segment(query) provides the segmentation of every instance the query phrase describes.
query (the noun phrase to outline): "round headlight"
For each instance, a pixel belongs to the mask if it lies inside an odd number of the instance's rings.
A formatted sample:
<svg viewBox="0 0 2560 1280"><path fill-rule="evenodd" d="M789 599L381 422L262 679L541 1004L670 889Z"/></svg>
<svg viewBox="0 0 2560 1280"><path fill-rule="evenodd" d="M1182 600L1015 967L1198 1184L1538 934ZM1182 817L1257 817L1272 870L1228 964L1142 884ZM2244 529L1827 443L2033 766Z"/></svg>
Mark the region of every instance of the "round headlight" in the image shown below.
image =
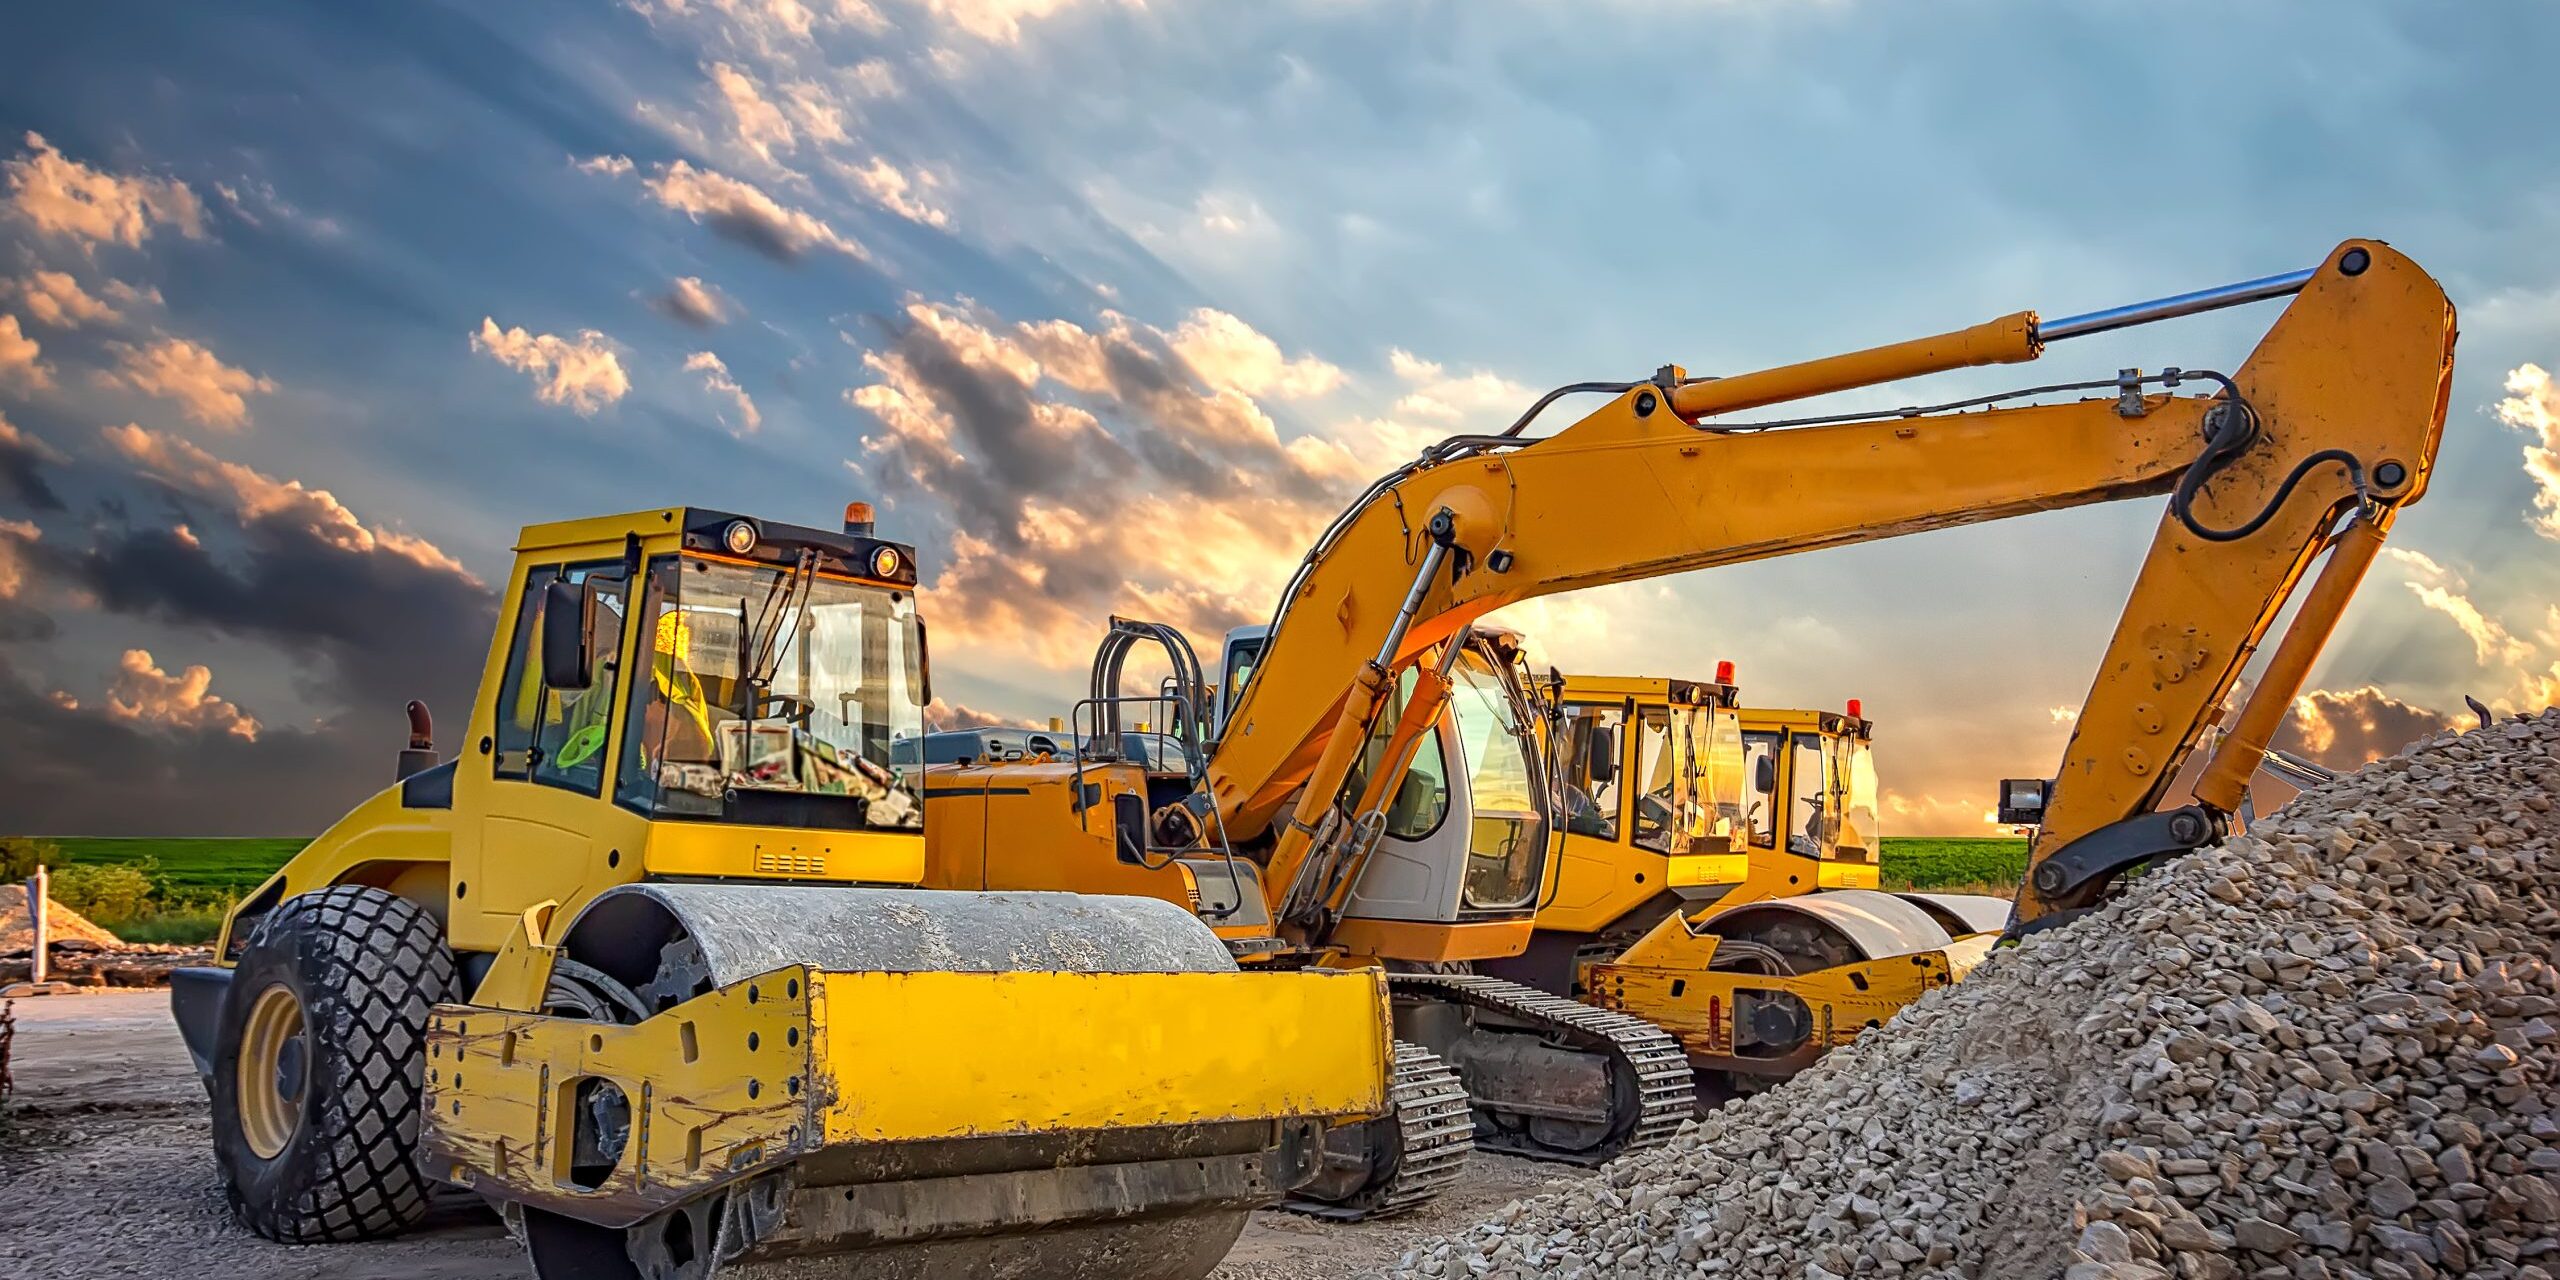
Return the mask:
<svg viewBox="0 0 2560 1280"><path fill-rule="evenodd" d="M751 522L743 519L731 522L723 531L722 540L727 550L736 555L745 556L753 552L757 544L757 533Z"/></svg>
<svg viewBox="0 0 2560 1280"><path fill-rule="evenodd" d="M901 567L901 556L895 548L883 546L876 549L871 558L871 570L875 577L884 578L895 578Z"/></svg>

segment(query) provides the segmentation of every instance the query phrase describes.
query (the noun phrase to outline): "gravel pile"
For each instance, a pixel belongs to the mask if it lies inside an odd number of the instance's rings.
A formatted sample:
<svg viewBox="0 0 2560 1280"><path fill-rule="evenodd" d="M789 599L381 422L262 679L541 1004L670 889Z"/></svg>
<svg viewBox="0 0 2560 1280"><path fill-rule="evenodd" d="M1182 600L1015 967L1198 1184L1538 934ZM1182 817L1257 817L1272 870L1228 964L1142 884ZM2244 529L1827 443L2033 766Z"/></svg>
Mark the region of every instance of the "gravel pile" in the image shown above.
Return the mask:
<svg viewBox="0 0 2560 1280"><path fill-rule="evenodd" d="M2560 710L2427 741L2294 801L2250 834L2142 877L2103 911L1997 954L1964 983L1932 994L1780 1089L1731 1105L1590 1182L1508 1206L1488 1222L1405 1256L1401 1276L1712 1276L1820 1280L1866 1275L2091 1280L2497 1277L2547 1280L2560 1271L2560 907Z"/></svg>
<svg viewBox="0 0 2560 1280"><path fill-rule="evenodd" d="M0 883L0 955L25 955L33 951L33 919L28 910L29 894L24 884ZM46 903L49 942L56 945L68 942L89 943L106 949L125 946L116 935L56 901L48 893Z"/></svg>

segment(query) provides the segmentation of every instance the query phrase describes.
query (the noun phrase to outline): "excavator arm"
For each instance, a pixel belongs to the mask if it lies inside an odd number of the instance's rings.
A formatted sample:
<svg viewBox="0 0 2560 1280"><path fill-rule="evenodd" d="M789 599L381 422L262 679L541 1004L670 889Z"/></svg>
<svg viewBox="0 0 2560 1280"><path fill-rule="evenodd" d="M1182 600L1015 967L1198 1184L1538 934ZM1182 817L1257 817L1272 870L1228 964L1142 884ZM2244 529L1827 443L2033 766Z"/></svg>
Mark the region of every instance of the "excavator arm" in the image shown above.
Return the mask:
<svg viewBox="0 0 2560 1280"><path fill-rule="evenodd" d="M1377 482L1325 532L1289 585L1270 642L1209 763L1205 793L1236 840L1276 831L1266 883L1284 887L1343 834L1332 805L1398 671L1492 610L1537 596L2104 501L2168 494L2170 501L2089 694L2050 796L2014 927L2089 905L2115 873L2145 858L2213 839L2400 508L2422 495L2444 421L2455 326L2443 289L2411 260L2377 241L2349 241L2311 271L2048 324L2025 312L1945 335L1724 379L1692 379L1669 367L1649 382L1581 388L1613 392L1610 402L1553 436L1456 436ZM1743 423L1726 414L1955 368L2035 359L2049 341L2287 293L2297 295L2237 372L2134 374L1917 411ZM2162 816L2151 810L2322 551L2331 558L2198 782L2195 805ZM2001 408L1998 400L2103 387L2106 397ZM2178 394L2202 381L2213 395Z"/></svg>

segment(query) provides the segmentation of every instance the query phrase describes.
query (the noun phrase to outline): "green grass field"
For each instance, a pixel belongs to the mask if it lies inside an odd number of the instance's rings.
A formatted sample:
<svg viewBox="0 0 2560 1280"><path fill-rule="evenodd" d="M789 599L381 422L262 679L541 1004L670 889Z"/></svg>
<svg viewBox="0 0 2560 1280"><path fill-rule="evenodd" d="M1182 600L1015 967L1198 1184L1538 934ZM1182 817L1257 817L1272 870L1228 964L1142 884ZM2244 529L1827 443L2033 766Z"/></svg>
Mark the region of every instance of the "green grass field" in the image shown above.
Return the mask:
<svg viewBox="0 0 2560 1280"><path fill-rule="evenodd" d="M161 838L60 837L49 840L62 849L72 864L109 865L156 862L155 877L177 896L189 898L217 893L237 897L254 888L309 842L307 838Z"/></svg>
<svg viewBox="0 0 2560 1280"><path fill-rule="evenodd" d="M2026 839L2002 837L1984 838L1885 837L1879 865L1884 888L1934 890L1962 888L1977 892L2008 893L2022 880L2028 851Z"/></svg>
<svg viewBox="0 0 2560 1280"><path fill-rule="evenodd" d="M169 897L192 904L215 898L234 899L260 884L308 841L300 838L138 838L68 837L54 839L73 864L153 864L153 873ZM2024 872L2027 841L2014 838L1887 837L1883 842L1881 871L1887 889L1956 890L2004 894L2013 890ZM122 927L134 941L192 942L210 939L219 926L219 912L184 908Z"/></svg>

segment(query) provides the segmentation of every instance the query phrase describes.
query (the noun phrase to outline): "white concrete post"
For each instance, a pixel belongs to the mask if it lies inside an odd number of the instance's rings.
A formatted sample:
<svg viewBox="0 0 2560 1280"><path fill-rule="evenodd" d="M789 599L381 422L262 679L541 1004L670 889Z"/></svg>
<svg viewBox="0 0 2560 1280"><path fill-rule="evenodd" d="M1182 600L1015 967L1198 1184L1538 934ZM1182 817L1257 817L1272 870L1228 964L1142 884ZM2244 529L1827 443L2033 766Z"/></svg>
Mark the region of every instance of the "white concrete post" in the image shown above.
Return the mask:
<svg viewBox="0 0 2560 1280"><path fill-rule="evenodd" d="M28 882L27 906L30 914L33 939L30 982L40 987L49 979L49 947L47 910L48 900L48 876L46 868L38 864Z"/></svg>

